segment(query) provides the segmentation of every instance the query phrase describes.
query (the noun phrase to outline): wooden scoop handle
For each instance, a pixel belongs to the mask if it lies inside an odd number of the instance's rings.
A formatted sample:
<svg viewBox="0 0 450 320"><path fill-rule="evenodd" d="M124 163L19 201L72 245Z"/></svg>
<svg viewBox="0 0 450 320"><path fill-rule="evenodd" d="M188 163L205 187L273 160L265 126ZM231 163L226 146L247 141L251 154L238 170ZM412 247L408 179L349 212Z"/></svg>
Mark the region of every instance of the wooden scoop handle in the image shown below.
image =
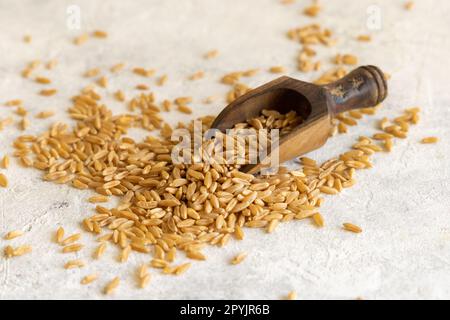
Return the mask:
<svg viewBox="0 0 450 320"><path fill-rule="evenodd" d="M331 100L329 104L329 110L334 116L342 112L354 109L366 107L371 107L375 106L384 100L387 95L387 84L383 72L378 68L371 65L359 67L351 72L343 78L331 84L324 85L324 87L327 91L328 95Z"/></svg>

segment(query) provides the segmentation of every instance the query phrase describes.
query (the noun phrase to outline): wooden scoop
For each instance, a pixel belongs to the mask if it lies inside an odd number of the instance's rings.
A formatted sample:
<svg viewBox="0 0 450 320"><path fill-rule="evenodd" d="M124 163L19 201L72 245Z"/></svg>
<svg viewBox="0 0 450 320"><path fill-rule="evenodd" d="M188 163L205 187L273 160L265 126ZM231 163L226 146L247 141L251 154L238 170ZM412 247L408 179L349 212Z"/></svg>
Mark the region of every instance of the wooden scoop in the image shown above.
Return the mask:
<svg viewBox="0 0 450 320"><path fill-rule="evenodd" d="M280 163L309 152L322 146L328 138L332 128L331 119L341 112L364 107L373 107L383 101L387 95L387 84L383 72L375 66L363 66L354 70L343 78L333 83L325 85L316 85L298 80L285 76L279 78L248 92L234 101L222 110L213 123L211 127L224 131L231 128L235 125L259 116L263 109L273 109L283 113L294 110L305 120L288 133L280 137L278 150ZM266 163L263 158L259 163L246 165L241 170L252 174L267 166L261 163ZM268 158L271 152L276 152L277 150L267 150Z"/></svg>

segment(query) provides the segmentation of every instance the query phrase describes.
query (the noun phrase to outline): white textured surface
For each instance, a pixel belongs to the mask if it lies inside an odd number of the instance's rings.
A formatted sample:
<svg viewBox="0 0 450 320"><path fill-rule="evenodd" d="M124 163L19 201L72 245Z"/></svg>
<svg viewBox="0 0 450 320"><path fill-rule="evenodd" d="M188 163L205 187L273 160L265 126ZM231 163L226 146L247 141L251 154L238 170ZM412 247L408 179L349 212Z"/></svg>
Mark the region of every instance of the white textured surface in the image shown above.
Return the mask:
<svg viewBox="0 0 450 320"><path fill-rule="evenodd" d="M362 64L375 64L392 74L389 96L382 111L375 117L365 119L347 135L333 138L321 149L311 154L313 158L324 160L342 152L361 134L372 134L376 118L397 116L406 106L419 105L424 109L420 124L412 128L407 140L397 141L394 152L374 156L374 169L357 173L358 184L340 195L327 198L322 210L327 226L320 231L307 221L283 224L270 237L260 231L248 231L245 241L233 242L223 249L209 248L207 262L196 263L183 277L163 276L154 271L151 285L145 290L135 289L134 272L139 263L150 260L148 256L134 255L127 264L115 263L117 250L111 247L102 261L92 261L89 255L96 244L89 235L82 235L87 248L78 255L90 261L85 269L65 271L62 266L70 256L59 254L60 248L50 241L53 231L61 224L70 232L76 231L82 218L89 215L93 206L84 201L92 193L41 181L38 170L20 168L15 161L7 172L10 182L8 190L0 189L0 234L16 229L27 230L26 235L10 242L15 245L33 244L33 254L10 260L0 257L0 298L104 298L100 291L108 280L119 274L124 282L113 298L158 299L198 298L277 299L295 289L300 299L334 298L351 299L359 296L369 299L394 298L450 298L450 148L449 144L450 94L448 87L450 40L450 3L446 1L417 1L414 11L404 12L400 1L325 1L325 10L320 16L321 23L335 31L340 41L336 47L319 51L326 62L335 53L357 53ZM155 89L158 98L173 98L180 95L194 95L197 115L217 113L224 105L224 101L207 107L200 102L204 97L215 94L223 95L228 88L217 81L225 72L258 67L267 68L273 65L286 65L294 77L313 79L316 75L302 75L294 69L298 45L286 39L284 34L289 28L306 24L313 20L298 14L308 1L288 6L281 6L277 0L225 1L218 0L88 1L14 1L0 0L0 101L21 97L32 114L48 108L57 110L57 117L32 123L29 133L40 132L56 119L65 120L70 97L89 81L79 76L87 69L98 66L105 68L123 60L130 66L152 67L169 75L168 85ZM50 75L59 91L56 97L44 98L35 94L42 87L20 77L19 72L28 60L56 58L60 64ZM73 46L69 40L79 32L67 30L65 10L70 3L81 6L83 30L104 29L111 35L107 40L93 40L80 47ZM379 3L383 21L382 29L373 33L374 42L363 45L353 40L356 35L369 32L365 26L367 5ZM128 72L111 78L106 96L118 88L127 88L128 95L132 95L134 85L144 81ZM20 132L10 127L0 133L0 155L12 152L11 142ZM357 235L341 231L340 224L346 220L362 226L364 233ZM248 259L239 266L228 266L228 260L239 251L249 251ZM78 285L82 276L95 271L102 273L99 281L87 286ZM430 134L442 138L438 145L420 145L417 140ZM263 72L247 82L254 86L274 78L271 74ZM186 76L200 69L205 70L207 77L195 82L186 81ZM219 58L204 62L202 53L215 48L220 50ZM108 97L107 104L117 113L124 108ZM172 123L187 118L174 112L168 115ZM20 40L26 32L34 37L30 46ZM0 119L9 116L11 110L0 106ZM7 245L7 241L0 239L0 247Z"/></svg>

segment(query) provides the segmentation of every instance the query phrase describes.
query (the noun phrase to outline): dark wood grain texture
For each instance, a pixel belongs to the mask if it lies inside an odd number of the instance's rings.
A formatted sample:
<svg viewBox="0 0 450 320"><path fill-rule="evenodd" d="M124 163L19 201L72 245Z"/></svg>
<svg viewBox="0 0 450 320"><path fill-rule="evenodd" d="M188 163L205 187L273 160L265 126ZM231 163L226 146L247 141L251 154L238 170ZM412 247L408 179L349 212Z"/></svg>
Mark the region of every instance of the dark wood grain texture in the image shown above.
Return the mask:
<svg viewBox="0 0 450 320"><path fill-rule="evenodd" d="M329 104L330 112L334 115L350 110L365 107L371 107L375 106L385 99L387 95L387 84L384 75L380 69L374 66L365 66L355 69L343 78L331 84L324 86L331 98L331 103Z"/></svg>

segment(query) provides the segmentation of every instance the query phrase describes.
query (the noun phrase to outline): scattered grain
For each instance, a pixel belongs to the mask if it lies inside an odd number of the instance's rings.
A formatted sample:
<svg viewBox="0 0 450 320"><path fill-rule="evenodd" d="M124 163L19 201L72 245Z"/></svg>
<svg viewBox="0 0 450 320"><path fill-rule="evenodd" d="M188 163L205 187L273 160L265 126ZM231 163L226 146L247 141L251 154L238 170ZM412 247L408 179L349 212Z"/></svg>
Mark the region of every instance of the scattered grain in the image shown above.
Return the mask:
<svg viewBox="0 0 450 320"><path fill-rule="evenodd" d="M105 88L106 88L108 84L108 80L105 76L101 76L103 77L98 78L96 82L100 87Z"/></svg>
<svg viewBox="0 0 450 320"><path fill-rule="evenodd" d="M80 239L81 238L81 234L80 233L76 233L59 242L61 245L66 246L70 244L74 243Z"/></svg>
<svg viewBox="0 0 450 320"><path fill-rule="evenodd" d="M240 263L247 257L247 253L241 253L237 255L231 260L231 264L233 265L236 265Z"/></svg>
<svg viewBox="0 0 450 320"><path fill-rule="evenodd" d="M107 32L100 30L95 30L94 32L93 30L92 36L96 37L97 38L106 38L108 36Z"/></svg>
<svg viewBox="0 0 450 320"><path fill-rule="evenodd" d="M282 66L272 66L274 67L270 67L269 71L272 73L282 73L286 72L285 68Z"/></svg>
<svg viewBox="0 0 450 320"><path fill-rule="evenodd" d="M82 75L85 77L93 77L98 76L101 72L100 68L93 68L88 70Z"/></svg>
<svg viewBox="0 0 450 320"><path fill-rule="evenodd" d="M315 224L319 227L324 227L324 221L323 217L320 213L316 213L312 215L312 218ZM341 180L336 180L339 181Z"/></svg>
<svg viewBox="0 0 450 320"><path fill-rule="evenodd" d="M79 259L75 259L77 260L71 260L67 262L64 266L65 269L68 269L81 268L85 266L85 262Z"/></svg>
<svg viewBox="0 0 450 320"><path fill-rule="evenodd" d="M204 71L198 71L189 76L189 80L197 80L203 78L205 74L204 75Z"/></svg>
<svg viewBox="0 0 450 320"><path fill-rule="evenodd" d="M188 251L186 255L187 255L188 258L198 260L206 260L206 258L201 252L197 251Z"/></svg>
<svg viewBox="0 0 450 320"><path fill-rule="evenodd" d="M280 221L281 220L275 219L273 220L271 220L267 226L267 229L266 229L268 233L272 233L276 228L278 225Z"/></svg>
<svg viewBox="0 0 450 320"><path fill-rule="evenodd" d="M83 285L86 285L91 283L98 279L98 274L92 274L88 275L82 278L81 282L79 282Z"/></svg>
<svg viewBox="0 0 450 320"><path fill-rule="evenodd" d="M52 81L48 78L39 76L35 78L35 80L37 83L44 84L50 84L51 82Z"/></svg>
<svg viewBox="0 0 450 320"><path fill-rule="evenodd" d="M141 288L145 288L149 283L151 279L150 273L144 276L145 277L140 278L139 283L139 287Z"/></svg>
<svg viewBox="0 0 450 320"><path fill-rule="evenodd" d="M57 60L53 59L49 61L46 64L46 68L49 70L55 69L53 68L56 67L57 63L58 63Z"/></svg>
<svg viewBox="0 0 450 320"><path fill-rule="evenodd" d="M404 5L404 9L409 11L413 9L415 4L413 1L407 1Z"/></svg>
<svg viewBox="0 0 450 320"><path fill-rule="evenodd" d="M122 263L127 261L130 253L131 251L131 246L129 245L127 246L121 250L119 257L119 262L123 262Z"/></svg>
<svg viewBox="0 0 450 320"><path fill-rule="evenodd" d="M108 202L108 197L101 195L94 195L96 196L92 196L87 200L92 203L97 203Z"/></svg>
<svg viewBox="0 0 450 320"><path fill-rule="evenodd" d="M82 34L82 35L75 37L73 41L75 45L81 45L85 43L89 39L89 35L87 34Z"/></svg>
<svg viewBox="0 0 450 320"><path fill-rule="evenodd" d="M209 104L215 101L218 98L215 96L210 96L206 97L203 101L205 104Z"/></svg>
<svg viewBox="0 0 450 320"><path fill-rule="evenodd" d="M21 106L23 103L24 102L20 99L14 99L12 100L6 101L4 105L7 106Z"/></svg>
<svg viewBox="0 0 450 320"><path fill-rule="evenodd" d="M9 167L10 161L9 156L7 155L5 155L0 162L0 168L7 169Z"/></svg>
<svg viewBox="0 0 450 320"><path fill-rule="evenodd" d="M149 86L145 84L138 84L137 86L136 84L136 89L139 90L149 90Z"/></svg>
<svg viewBox="0 0 450 320"><path fill-rule="evenodd" d="M321 9L321 7L316 3L315 3L308 7L307 7L303 10L303 14L304 14L311 17L316 17L320 11Z"/></svg>
<svg viewBox="0 0 450 320"><path fill-rule="evenodd" d="M218 50L214 49L215 50L211 50L205 53L204 56L205 59L210 59L214 58L218 56L219 52Z"/></svg>
<svg viewBox="0 0 450 320"><path fill-rule="evenodd" d="M63 227L59 227L56 232L55 237L56 242L59 244L62 242L64 237L65 231Z"/></svg>
<svg viewBox="0 0 450 320"><path fill-rule="evenodd" d="M8 185L8 181L6 176L2 173L0 173L0 187L6 188Z"/></svg>
<svg viewBox="0 0 450 320"><path fill-rule="evenodd" d="M297 298L297 293L294 291L290 291L292 292L289 292L287 296L287 300L296 300Z"/></svg>
<svg viewBox="0 0 450 320"><path fill-rule="evenodd" d="M32 247L28 245L23 245L16 248L14 248L11 246L9 246L5 247L4 252L5 256L8 258L20 256L27 254L32 252Z"/></svg>
<svg viewBox="0 0 450 320"><path fill-rule="evenodd" d="M120 283L120 278L118 277L116 277L108 283L105 287L104 290L104 294L108 295L113 293L116 290Z"/></svg>
<svg viewBox="0 0 450 320"><path fill-rule="evenodd" d="M192 97L186 96L182 97L179 97L174 100L175 104L179 106L181 105L185 105L192 102Z"/></svg>
<svg viewBox="0 0 450 320"><path fill-rule="evenodd" d="M358 62L358 60L356 56L349 54L345 54L343 55L339 54L335 56L334 61L337 64L356 65Z"/></svg>
<svg viewBox="0 0 450 320"><path fill-rule="evenodd" d="M156 82L158 86L162 86L165 85L168 79L168 76L167 75L164 75L160 76L157 80L157 82Z"/></svg>
<svg viewBox="0 0 450 320"><path fill-rule="evenodd" d="M137 67L133 69L133 72L138 75L145 77L150 77L154 75L155 71L154 69L147 69L139 67Z"/></svg>
<svg viewBox="0 0 450 320"><path fill-rule="evenodd" d="M105 253L107 246L106 242L103 242L98 246L94 252L93 258L98 259Z"/></svg>
<svg viewBox="0 0 450 320"><path fill-rule="evenodd" d="M126 98L124 94L123 91L119 90L114 93L114 97L117 98L115 99L121 102L123 102L127 99Z"/></svg>
<svg viewBox="0 0 450 320"><path fill-rule="evenodd" d="M362 229L358 226L355 225L351 223L343 223L343 226L345 230L350 231L356 233L361 233L362 231Z"/></svg>
<svg viewBox="0 0 450 320"><path fill-rule="evenodd" d="M7 233L4 237L5 240L11 240L18 237L22 236L24 233L23 231L19 230L14 230L16 231L11 231Z"/></svg>
<svg viewBox="0 0 450 320"><path fill-rule="evenodd" d="M43 96L51 96L57 93L57 90L55 89L44 89L40 91L39 90L39 94Z"/></svg>
<svg viewBox="0 0 450 320"><path fill-rule="evenodd" d="M359 35L357 38L358 41L363 42L370 42L371 40L371 36L369 35Z"/></svg>
<svg viewBox="0 0 450 320"><path fill-rule="evenodd" d="M177 108L177 110L181 112L186 114L190 114L192 113L192 109L185 105L179 105Z"/></svg>
<svg viewBox="0 0 450 320"><path fill-rule="evenodd" d="M53 116L55 114L54 111L53 111L47 110L49 111L44 111L40 112L37 114L36 114L35 118L42 119L46 119Z"/></svg>
<svg viewBox="0 0 450 320"><path fill-rule="evenodd" d="M424 144L432 144L438 142L438 137L426 137L422 139L421 138L421 143Z"/></svg>
<svg viewBox="0 0 450 320"><path fill-rule="evenodd" d="M125 64L123 63L118 63L114 65L110 68L111 73L112 72L113 73L117 73L121 71L125 66Z"/></svg>
<svg viewBox="0 0 450 320"><path fill-rule="evenodd" d="M16 112L16 114L22 117L25 117L28 113L28 112L24 107L20 106L18 106L15 112Z"/></svg>
<svg viewBox="0 0 450 320"><path fill-rule="evenodd" d="M84 246L81 244L73 244L65 246L62 250L63 253L68 253L77 252L81 250Z"/></svg>
<svg viewBox="0 0 450 320"><path fill-rule="evenodd" d="M29 35L24 35L23 40L25 43L31 43L32 39L33 38Z"/></svg>
<svg viewBox="0 0 450 320"><path fill-rule="evenodd" d="M175 268L174 273L176 275L180 275L184 273L190 268L191 264L192 263L185 263L180 265Z"/></svg>
<svg viewBox="0 0 450 320"><path fill-rule="evenodd" d="M18 125L19 129L23 131L24 130L25 130L29 127L30 123L30 121L26 118L25 117L20 120Z"/></svg>

